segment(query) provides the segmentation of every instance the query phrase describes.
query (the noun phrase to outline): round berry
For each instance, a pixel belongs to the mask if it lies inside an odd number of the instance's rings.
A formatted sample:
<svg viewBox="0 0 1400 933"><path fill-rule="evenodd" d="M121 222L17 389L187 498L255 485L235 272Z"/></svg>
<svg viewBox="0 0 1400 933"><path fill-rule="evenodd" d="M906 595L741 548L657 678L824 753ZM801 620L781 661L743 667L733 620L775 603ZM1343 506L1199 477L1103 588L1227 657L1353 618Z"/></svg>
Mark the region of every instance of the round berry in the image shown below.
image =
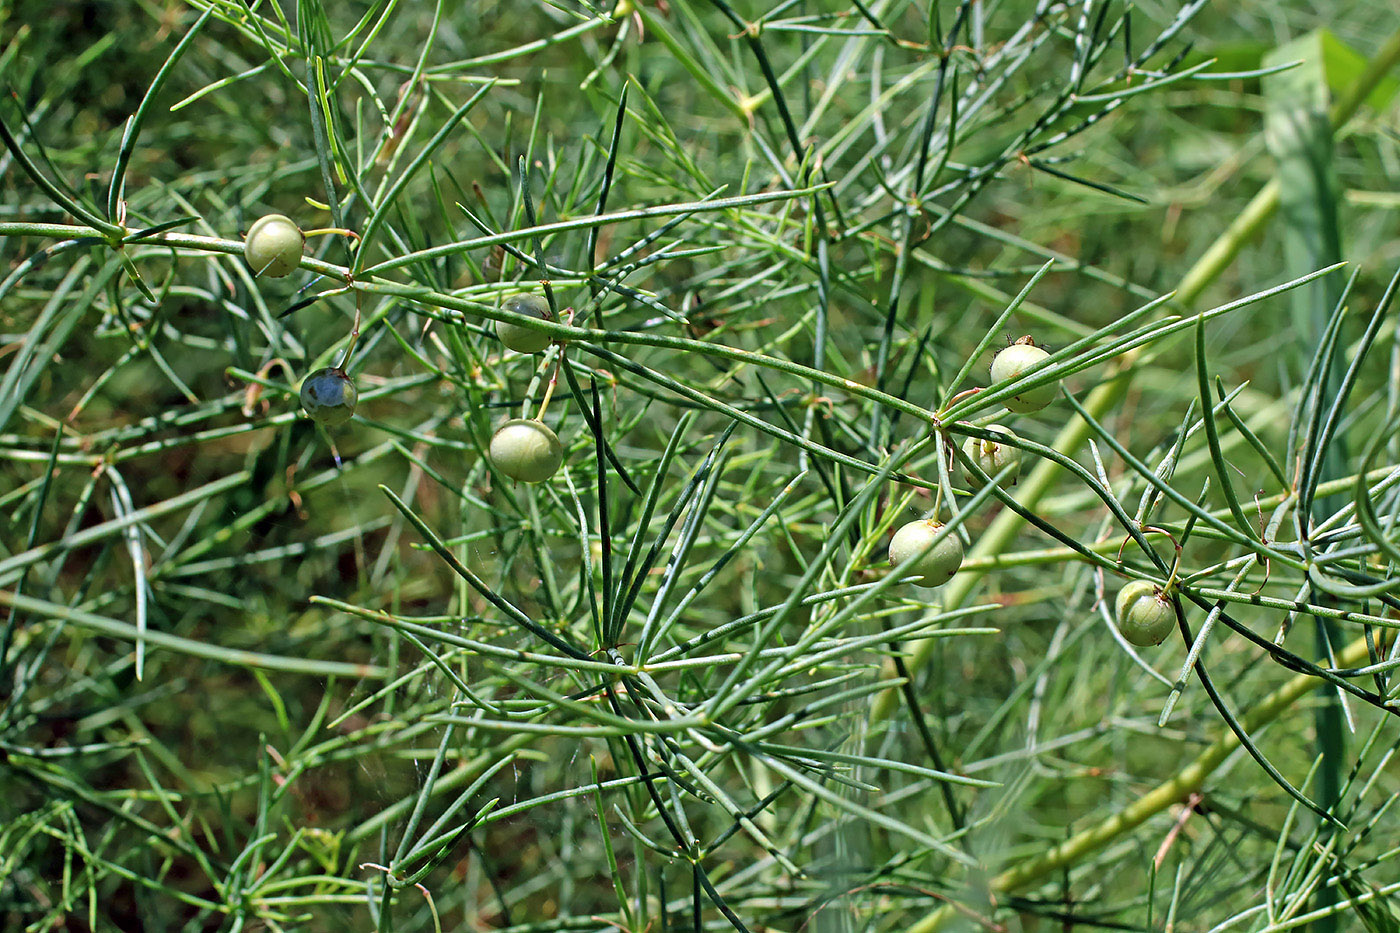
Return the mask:
<svg viewBox="0 0 1400 933"><path fill-rule="evenodd" d="M1011 467L1009 476L1005 480L1008 485L1015 485L1018 479L1022 452L1019 448L1006 443L973 437L968 437L964 444L963 449L967 456L989 476L995 477L1004 469ZM1012 431L1002 426L993 424L986 427L986 431L1013 439L1018 439ZM975 485L980 485L981 479L971 470L967 470L968 481Z"/></svg>
<svg viewBox="0 0 1400 933"><path fill-rule="evenodd" d="M540 421L529 419L513 419L502 424L494 433L489 444L489 457L496 468L509 478L529 483L540 483L552 477L559 468L563 459L563 448L554 432Z"/></svg>
<svg viewBox="0 0 1400 933"><path fill-rule="evenodd" d="M995 384L1019 378L1037 367L1049 357L1049 353L1035 344L1030 337L1023 337L1019 340L996 354L991 365L991 381ZM1010 410L1017 413L1028 413L1040 410L1052 402L1058 394L1058 380L1024 390L1003 400L1003 404Z"/></svg>
<svg viewBox="0 0 1400 933"><path fill-rule="evenodd" d="M1119 631L1130 644L1141 647L1159 645L1174 628L1176 620L1174 610L1159 588L1149 581L1135 580L1125 585L1118 594L1115 605L1115 614Z"/></svg>
<svg viewBox="0 0 1400 933"><path fill-rule="evenodd" d="M323 425L334 426L347 422L354 414L358 394L353 382L344 370L332 366L313 372L303 380L300 390L300 402L309 417Z"/></svg>
<svg viewBox="0 0 1400 933"><path fill-rule="evenodd" d="M499 320L496 324L496 335L506 347L516 352L531 354L541 352L551 344L551 338L548 334L517 324ZM549 306L545 299L537 295L523 294L510 297L504 304L505 310L518 314L530 316L546 321L551 319Z"/></svg>
<svg viewBox="0 0 1400 933"><path fill-rule="evenodd" d="M909 522L898 529L889 544L889 560L896 566L920 554L906 570L906 574L919 577L913 582L922 587L935 587L950 581L959 569L963 558L963 547L956 534L950 533L930 549L931 543L942 528L942 524L931 519Z"/></svg>
<svg viewBox="0 0 1400 933"><path fill-rule="evenodd" d="M245 237L244 251L246 260L257 276L274 277L284 277L296 269L302 258L305 242L305 237L299 227L289 218L280 214L271 214L260 218L252 226Z"/></svg>

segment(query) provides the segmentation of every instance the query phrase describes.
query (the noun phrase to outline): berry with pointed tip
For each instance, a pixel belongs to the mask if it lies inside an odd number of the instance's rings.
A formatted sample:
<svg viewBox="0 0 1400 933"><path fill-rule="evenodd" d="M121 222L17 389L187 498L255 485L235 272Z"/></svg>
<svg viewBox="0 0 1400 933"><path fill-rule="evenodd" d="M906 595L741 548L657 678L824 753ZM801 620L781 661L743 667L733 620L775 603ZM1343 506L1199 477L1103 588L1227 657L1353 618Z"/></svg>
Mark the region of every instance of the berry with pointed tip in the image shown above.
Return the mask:
<svg viewBox="0 0 1400 933"><path fill-rule="evenodd" d="M1035 344L1027 335L996 354L991 365L991 382L997 384L1018 378L1037 367L1049 357L1049 353ZM1027 389L1003 400L1003 404L1012 412L1024 414L1040 410L1050 404L1058 395L1058 381L1053 381Z"/></svg>
<svg viewBox="0 0 1400 933"><path fill-rule="evenodd" d="M963 449L967 456L989 476L995 477L1004 469L1011 467L1009 476L1005 479L1006 485L1015 485L1018 480L1022 452L1019 448L1006 443L973 437L968 437L964 444ZM1012 431L1002 426L993 424L987 426L984 430L1013 439L1018 439ZM970 483L978 487L982 480L971 470L966 470L967 476Z"/></svg>
<svg viewBox="0 0 1400 933"><path fill-rule="evenodd" d="M309 417L325 426L335 426L350 420L354 413L358 396L355 385L346 372L338 367L327 367L313 372L303 380L300 390L300 402Z"/></svg>
<svg viewBox="0 0 1400 933"><path fill-rule="evenodd" d="M963 546L955 533L949 533L933 547L928 546L943 527L942 523L928 518L908 523L897 530L890 543L889 556L891 564L896 566L909 559L921 554L903 573L917 577L914 584L925 587L936 587L950 581L959 569L963 558Z"/></svg>
<svg viewBox="0 0 1400 933"><path fill-rule="evenodd" d="M548 334L517 324L499 320L495 327L497 336L506 347L516 352L531 354L541 352L551 344L551 338ZM538 295L530 294L515 295L505 301L504 306L505 310L518 314L531 316L544 320L551 320L550 308L546 300Z"/></svg>
<svg viewBox="0 0 1400 933"><path fill-rule="evenodd" d="M539 420L518 418L507 421L496 430L489 443L489 459L501 473L514 480L530 483L540 483L552 477L559 468L563 459L563 448L554 432Z"/></svg>
<svg viewBox="0 0 1400 933"><path fill-rule="evenodd" d="M1160 644L1175 626L1176 618L1171 604L1156 585L1148 581L1135 580L1128 583L1120 590L1115 603L1115 615L1119 631L1129 643L1139 647L1148 647Z"/></svg>
<svg viewBox="0 0 1400 933"><path fill-rule="evenodd" d="M260 218L249 229L245 238L244 252L246 260L258 277L285 277L298 267L304 251L305 237L300 229L290 218L280 214L271 214Z"/></svg>

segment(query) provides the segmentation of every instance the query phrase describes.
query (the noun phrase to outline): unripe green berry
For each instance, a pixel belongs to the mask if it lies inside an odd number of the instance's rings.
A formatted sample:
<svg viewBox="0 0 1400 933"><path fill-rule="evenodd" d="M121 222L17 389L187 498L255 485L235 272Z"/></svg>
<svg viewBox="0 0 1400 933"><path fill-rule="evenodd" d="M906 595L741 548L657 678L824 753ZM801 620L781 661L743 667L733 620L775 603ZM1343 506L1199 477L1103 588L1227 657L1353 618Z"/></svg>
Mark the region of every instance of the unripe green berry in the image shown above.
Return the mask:
<svg viewBox="0 0 1400 933"><path fill-rule="evenodd" d="M973 437L968 437L964 444L963 449L967 456L989 476L995 477L1004 469L1011 467L1011 472L1005 481L1007 485L1015 485L1018 479L1022 452L1019 448L1006 443ZM1013 439L1018 438L1011 430L999 425L988 425L984 430ZM980 485L981 479L971 470L967 470L968 480L975 485Z"/></svg>
<svg viewBox="0 0 1400 933"><path fill-rule="evenodd" d="M489 456L493 464L501 473L514 480L532 483L540 483L552 477L559 468L563 459L563 448L554 432L540 421L529 419L513 419L502 424L494 433L489 444Z"/></svg>
<svg viewBox="0 0 1400 933"><path fill-rule="evenodd" d="M991 382L997 384L1018 378L1037 367L1049 357L1049 353L1033 343L1030 337L1024 337L996 354L991 365ZM1003 404L1011 411L1017 413L1028 413L1040 410L1050 404L1058 395L1058 380L1024 390L1003 400Z"/></svg>
<svg viewBox="0 0 1400 933"><path fill-rule="evenodd" d="M356 387L346 372L338 368L328 367L313 372L303 380L300 390L300 402L309 417L323 425L334 426L347 422L354 414L358 395Z"/></svg>
<svg viewBox="0 0 1400 933"><path fill-rule="evenodd" d="M539 353L551 344L551 337L543 332L505 321L497 321L496 326L496 335L507 348L520 353ZM550 309L546 300L538 295L530 294L511 296L504 304L505 310L518 314L531 316L544 320L550 320Z"/></svg>
<svg viewBox="0 0 1400 933"><path fill-rule="evenodd" d="M1130 644L1141 647L1158 645L1164 640L1175 626L1176 616L1171 604L1156 585L1148 581L1137 580L1127 583L1120 591L1115 602L1115 615L1119 631Z"/></svg>
<svg viewBox="0 0 1400 933"><path fill-rule="evenodd" d="M889 560L896 566L909 559L921 554L904 572L918 578L913 582L922 587L935 587L950 581L959 569L963 558L962 544L955 533L950 533L930 549L930 544L944 525L930 518L904 524L894 535L889 545Z"/></svg>
<svg viewBox="0 0 1400 933"><path fill-rule="evenodd" d="M252 226L245 237L244 251L246 260L258 277L284 277L296 269L302 258L305 242L305 237L299 227L289 218L280 214L271 214L260 218Z"/></svg>

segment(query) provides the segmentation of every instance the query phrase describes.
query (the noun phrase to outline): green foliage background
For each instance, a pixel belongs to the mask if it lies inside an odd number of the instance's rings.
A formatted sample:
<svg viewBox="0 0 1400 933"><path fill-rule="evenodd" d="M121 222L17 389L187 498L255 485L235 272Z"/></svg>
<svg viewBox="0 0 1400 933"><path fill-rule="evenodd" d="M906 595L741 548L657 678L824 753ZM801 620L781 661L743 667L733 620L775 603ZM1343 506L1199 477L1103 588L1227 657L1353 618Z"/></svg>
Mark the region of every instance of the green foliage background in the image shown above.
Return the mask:
<svg viewBox="0 0 1400 933"><path fill-rule="evenodd" d="M1110 929L1396 929L1393 830L1394 433L1400 386L1386 287L1399 261L1396 178L1395 16L1381 5L981 2L725 4L447 3L23 2L0 6L1 116L14 144L0 160L0 829L0 927L7 929L1052 929L1063 923ZM1218 703L1190 669L1184 635L1134 656L1115 636L1106 607L1125 578L1177 579L1190 633L1224 600L1202 654ZM1070 399L1016 419L981 394L993 350L1026 332L1054 351L1065 391L1094 415L1084 434ZM967 541L970 556L957 583L936 592L896 582L884 554L892 528L933 510ZM497 421L543 408L568 450L565 472L535 488L503 481L481 454ZM1314 137L1270 150L1264 115L1297 100L1260 72L1274 49L1325 25L1325 61L1296 70L1319 100ZM284 280L256 280L241 258L241 231L269 211L374 237L313 236L304 268ZM1022 484L983 487L946 450L993 420L1012 425L1027 447ZM543 283L560 318L546 356L504 353L490 329L505 297ZM297 412L299 378L347 354L362 397L353 423L328 434ZM1332 232L1350 266L1309 287L1269 294L1332 261L1297 262ZM1291 186L1257 211L1274 177L1321 177L1314 194ZM1337 432L1315 444L1335 400Z"/></svg>

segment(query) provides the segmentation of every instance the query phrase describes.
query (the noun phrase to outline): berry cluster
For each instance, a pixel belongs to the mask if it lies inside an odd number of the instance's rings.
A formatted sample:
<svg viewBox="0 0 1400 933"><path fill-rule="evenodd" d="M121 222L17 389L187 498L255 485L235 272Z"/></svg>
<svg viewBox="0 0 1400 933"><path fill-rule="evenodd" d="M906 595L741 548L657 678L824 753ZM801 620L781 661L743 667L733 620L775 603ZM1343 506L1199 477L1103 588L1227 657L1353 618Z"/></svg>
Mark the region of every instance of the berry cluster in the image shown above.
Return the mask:
<svg viewBox="0 0 1400 933"><path fill-rule="evenodd" d="M499 472L511 479L529 483L541 483L553 476L562 464L563 448L555 433L539 419L520 419L507 420L493 433L488 450L489 459ZM276 278L290 275L302 262L306 236L294 221L282 214L270 214L257 219L244 238L244 256L256 276ZM358 392L342 361L341 366L321 368L304 378L299 393L300 403L309 418L330 428L346 423L354 416ZM552 344L551 336L528 326L504 321L497 323L496 335L508 349L525 354L540 353ZM549 303L536 294L520 294L507 299L503 307L513 314L549 321L553 319Z"/></svg>
<svg viewBox="0 0 1400 933"><path fill-rule="evenodd" d="M563 462L563 447L554 432L540 420L519 418L501 423L489 441L489 461L506 477L520 482L543 483L555 474ZM891 565L911 562L906 569L915 585L934 588L950 581L960 568L964 554L961 539L934 519L922 519L900 526L888 545ZM300 266L306 236L289 217L273 213L254 222L245 239L245 257L257 276L284 277ZM1137 646L1156 645L1166 637L1175 619L1171 605L1160 589L1145 581L1135 581L1122 588L1116 603L1118 625L1126 640ZM300 403L310 418L328 427L342 424L352 419L358 395L355 385L342 367L327 367L308 375L300 388ZM967 470L969 482L980 484L984 475L997 476L1008 470L1007 481L1015 484L1022 456L1015 433L1000 425L989 425L987 431L1004 436L1008 442L968 437L962 450L978 470ZM990 373L992 383L1012 382L1031 374L1049 358L1049 353L1026 335L995 355ZM549 334L520 323L497 322L496 336L507 349L524 354L541 353L553 343ZM1006 409L1025 415L1046 408L1058 393L1058 380L1027 388L1005 399ZM520 294L507 299L503 307L513 314L549 321L552 317L549 303L536 294Z"/></svg>
<svg viewBox="0 0 1400 933"><path fill-rule="evenodd" d="M941 524L931 519L922 519L904 525L896 531L889 548L889 559L894 566L913 558L908 570L917 586L934 587L944 584L955 576L963 559L962 543L953 531L940 534ZM997 476L1006 471L1005 482L1015 485L1019 472L1022 457L1016 433L1003 426L990 424L985 430L1005 438L1007 442L971 437L964 443L963 451L970 462L979 469L966 471L970 484L980 485L984 476ZM1026 335L996 354L991 365L991 382L998 383L1014 381L1031 373L1049 358L1049 353ZM1014 413L1030 413L1046 407L1058 394L1058 379L1025 390L1004 400L1006 407Z"/></svg>
<svg viewBox="0 0 1400 933"><path fill-rule="evenodd" d="M910 562L904 569L913 584L924 587L937 587L950 581L961 567L964 551L958 536L931 517L903 524L895 533L889 545L889 561L895 566ZM1130 644L1140 647L1159 645L1175 627L1176 613L1166 590L1150 582L1136 579L1122 587L1114 604L1117 629ZM962 448L968 462L977 468L965 470L969 483L979 487L987 477L1001 476L1010 486L1017 482L1022 455L1017 434L1002 425L992 424L984 429L1006 441L969 436ZM990 377L993 384L1008 383L1031 374L1048 360L1050 354L1026 335L996 354L991 365ZM1058 393L1058 379L1028 388L1005 399L1004 404L1012 413L1027 414L1048 407Z"/></svg>

